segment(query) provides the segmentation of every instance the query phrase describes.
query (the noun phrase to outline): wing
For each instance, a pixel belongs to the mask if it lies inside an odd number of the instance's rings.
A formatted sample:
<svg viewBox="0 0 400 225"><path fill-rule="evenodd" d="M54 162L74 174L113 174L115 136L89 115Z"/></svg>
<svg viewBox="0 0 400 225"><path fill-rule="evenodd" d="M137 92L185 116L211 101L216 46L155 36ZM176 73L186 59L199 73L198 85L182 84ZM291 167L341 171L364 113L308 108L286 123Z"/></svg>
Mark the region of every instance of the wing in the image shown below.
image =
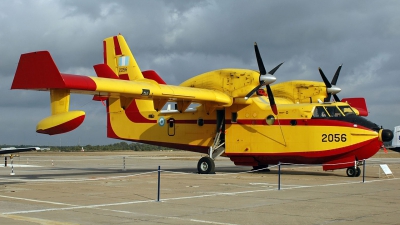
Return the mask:
<svg viewBox="0 0 400 225"><path fill-rule="evenodd" d="M130 80L126 80L110 78L75 75L60 73L49 52L47 51L42 51L23 54L20 59L16 73L12 84L11 89L19 89L42 90L47 91L53 89L68 89L72 93L85 94L103 96L113 96L117 97L122 96L132 98L159 99L163 99L171 101L184 100L192 102L208 102L218 106L229 106L233 103L231 97L220 91L196 88L176 86L172 85L160 84L153 80L148 79Z"/></svg>

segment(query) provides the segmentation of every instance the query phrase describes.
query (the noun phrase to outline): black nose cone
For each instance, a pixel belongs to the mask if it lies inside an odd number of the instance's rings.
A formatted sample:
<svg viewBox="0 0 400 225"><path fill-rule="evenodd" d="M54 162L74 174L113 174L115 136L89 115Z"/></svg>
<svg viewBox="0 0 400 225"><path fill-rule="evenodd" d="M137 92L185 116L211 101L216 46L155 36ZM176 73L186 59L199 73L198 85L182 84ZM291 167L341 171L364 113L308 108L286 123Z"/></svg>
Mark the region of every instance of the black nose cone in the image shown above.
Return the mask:
<svg viewBox="0 0 400 225"><path fill-rule="evenodd" d="M384 142L388 142L392 140L393 138L393 133L392 131L387 129L383 129L381 135L382 141Z"/></svg>

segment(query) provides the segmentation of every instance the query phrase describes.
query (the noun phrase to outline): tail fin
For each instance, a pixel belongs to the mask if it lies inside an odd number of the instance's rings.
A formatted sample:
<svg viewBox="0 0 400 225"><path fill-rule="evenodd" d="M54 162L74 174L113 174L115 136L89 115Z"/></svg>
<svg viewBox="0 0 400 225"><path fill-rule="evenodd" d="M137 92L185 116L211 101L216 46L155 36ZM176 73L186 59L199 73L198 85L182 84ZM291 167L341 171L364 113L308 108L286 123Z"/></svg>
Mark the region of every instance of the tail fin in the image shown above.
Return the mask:
<svg viewBox="0 0 400 225"><path fill-rule="evenodd" d="M144 78L141 71L126 42L122 35L117 35L119 36L115 36L107 38L103 41L104 55L104 64L108 65L120 79L129 80L135 80Z"/></svg>

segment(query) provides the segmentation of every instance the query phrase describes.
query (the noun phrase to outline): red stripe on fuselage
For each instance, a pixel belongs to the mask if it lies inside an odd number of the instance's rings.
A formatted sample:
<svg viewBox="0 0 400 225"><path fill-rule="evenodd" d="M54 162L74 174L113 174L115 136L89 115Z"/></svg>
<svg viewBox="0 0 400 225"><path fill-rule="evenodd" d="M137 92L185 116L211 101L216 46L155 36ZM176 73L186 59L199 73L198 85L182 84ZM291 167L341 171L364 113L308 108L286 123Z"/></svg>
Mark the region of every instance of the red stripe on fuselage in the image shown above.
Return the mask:
<svg viewBox="0 0 400 225"><path fill-rule="evenodd" d="M328 119L280 119L276 119L273 125L277 126L281 125L282 126L331 126L350 127L354 127L354 123L343 121ZM267 125L266 120L260 119L240 119L235 123L234 123L230 120L225 120L225 124L251 125ZM360 129L369 130L371 130L367 128L359 125L355 126ZM296 121L296 125L292 125L294 121Z"/></svg>
<svg viewBox="0 0 400 225"><path fill-rule="evenodd" d="M293 119L280 119L279 122L276 120L273 125L268 125L265 120L261 119L240 119L235 123L230 120L225 120L225 124L236 125L255 125L276 126L280 126L278 125L285 126L328 126L351 127L355 127L359 129L371 130L367 128L360 125L356 125L353 123L342 121L337 120L321 119L296 119L296 125L292 125ZM186 124L196 124L198 120L181 120L175 119L175 123ZM216 120L204 120L204 124L216 123ZM150 124L152 120L144 120L142 123L149 121ZM136 110L139 111L139 109Z"/></svg>

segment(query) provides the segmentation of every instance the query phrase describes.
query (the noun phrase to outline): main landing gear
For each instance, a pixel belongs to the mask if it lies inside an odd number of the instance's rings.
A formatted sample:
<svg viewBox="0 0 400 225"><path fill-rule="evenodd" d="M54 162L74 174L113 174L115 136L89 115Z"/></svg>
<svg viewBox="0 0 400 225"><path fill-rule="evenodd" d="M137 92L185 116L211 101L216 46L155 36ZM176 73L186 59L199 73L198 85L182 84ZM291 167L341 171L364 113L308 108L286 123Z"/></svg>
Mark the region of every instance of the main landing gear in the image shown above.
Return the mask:
<svg viewBox="0 0 400 225"><path fill-rule="evenodd" d="M351 167L347 168L347 169L346 173L348 177L359 177L361 173L361 169L357 166L358 167Z"/></svg>
<svg viewBox="0 0 400 225"><path fill-rule="evenodd" d="M202 157L199 161L197 165L198 173L201 174L215 174L215 165L214 160L207 156L206 157Z"/></svg>

